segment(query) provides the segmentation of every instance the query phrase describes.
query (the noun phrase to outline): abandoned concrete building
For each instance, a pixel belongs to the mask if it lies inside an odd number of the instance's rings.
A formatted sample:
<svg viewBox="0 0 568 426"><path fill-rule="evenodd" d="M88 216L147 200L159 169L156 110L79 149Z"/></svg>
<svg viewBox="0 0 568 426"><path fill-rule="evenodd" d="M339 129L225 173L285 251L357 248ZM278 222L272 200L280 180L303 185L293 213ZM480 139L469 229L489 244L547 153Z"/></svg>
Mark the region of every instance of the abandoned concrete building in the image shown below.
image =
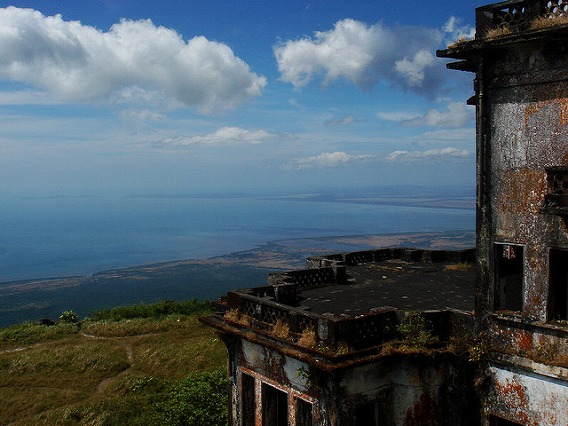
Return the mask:
<svg viewBox="0 0 568 426"><path fill-rule="evenodd" d="M227 347L231 424L235 426L378 425L568 425L568 0L513 0L476 9L476 39L457 42L437 55L457 61L447 64L450 69L474 72L474 96L467 102L476 107L477 139L477 249L456 252L403 249L386 249L309 258L307 269L271 274L265 287L231 291L226 298L226 311L201 319L218 330Z"/></svg>

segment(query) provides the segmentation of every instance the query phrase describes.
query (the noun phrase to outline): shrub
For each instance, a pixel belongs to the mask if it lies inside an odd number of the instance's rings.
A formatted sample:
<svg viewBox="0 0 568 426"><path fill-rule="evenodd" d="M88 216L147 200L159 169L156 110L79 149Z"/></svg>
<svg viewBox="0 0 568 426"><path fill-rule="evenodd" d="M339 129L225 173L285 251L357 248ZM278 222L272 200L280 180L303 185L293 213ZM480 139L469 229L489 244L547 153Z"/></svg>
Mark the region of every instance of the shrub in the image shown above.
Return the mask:
<svg viewBox="0 0 568 426"><path fill-rule="evenodd" d="M91 319L95 321L105 320L120 321L125 319L144 318L162 318L172 314L183 315L190 315L209 312L211 308L209 301L200 301L195 299L193 300L179 302L173 301L163 301L148 305L140 304L116 307L111 309L101 310L95 312L91 315Z"/></svg>
<svg viewBox="0 0 568 426"><path fill-rule="evenodd" d="M436 338L432 333L432 326L430 322L425 319L422 313L413 311L408 311L405 316L404 323L397 326L397 331L399 332L406 343L411 346L425 346L436 342Z"/></svg>
<svg viewBox="0 0 568 426"><path fill-rule="evenodd" d="M71 310L67 310L69 311L65 311L60 315L59 320L62 322L67 323L74 324L78 323L79 319L79 318L78 314Z"/></svg>
<svg viewBox="0 0 568 426"><path fill-rule="evenodd" d="M204 425L217 426L226 426L228 422L228 398L226 374L224 370L217 370L212 372L196 372L172 387L169 391L167 401L160 404L160 408L165 423L174 426L200 426Z"/></svg>
<svg viewBox="0 0 568 426"><path fill-rule="evenodd" d="M276 337L282 339L288 339L290 336L290 332L288 324L280 319L278 319L274 325L272 327L272 334Z"/></svg>
<svg viewBox="0 0 568 426"><path fill-rule="evenodd" d="M316 345L316 340L317 342L315 329L312 327L306 327L302 332L297 342L297 344L303 347L310 348L314 348Z"/></svg>

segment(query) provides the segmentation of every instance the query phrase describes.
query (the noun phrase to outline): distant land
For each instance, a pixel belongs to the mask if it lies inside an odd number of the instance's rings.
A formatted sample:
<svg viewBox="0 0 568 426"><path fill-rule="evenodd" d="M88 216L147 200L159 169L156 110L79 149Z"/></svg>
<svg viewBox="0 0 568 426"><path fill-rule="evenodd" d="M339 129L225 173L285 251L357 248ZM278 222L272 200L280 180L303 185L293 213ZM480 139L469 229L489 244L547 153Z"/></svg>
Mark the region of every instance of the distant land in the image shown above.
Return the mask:
<svg viewBox="0 0 568 426"><path fill-rule="evenodd" d="M254 249L201 260L182 260L101 271L89 276L77 276L14 281L0 283L0 327L25 321L45 318L56 319L64 310L75 310L82 318L95 310L137 303L150 303L162 300L215 299L232 289L263 285L269 272L301 268L305 267L305 257L331 253L337 253L389 247L408 247L430 249L462 249L475 247L475 231L468 230L424 233L402 233L379 235L363 235L311 238L298 238L273 241ZM436 206L441 207L437 198Z"/></svg>

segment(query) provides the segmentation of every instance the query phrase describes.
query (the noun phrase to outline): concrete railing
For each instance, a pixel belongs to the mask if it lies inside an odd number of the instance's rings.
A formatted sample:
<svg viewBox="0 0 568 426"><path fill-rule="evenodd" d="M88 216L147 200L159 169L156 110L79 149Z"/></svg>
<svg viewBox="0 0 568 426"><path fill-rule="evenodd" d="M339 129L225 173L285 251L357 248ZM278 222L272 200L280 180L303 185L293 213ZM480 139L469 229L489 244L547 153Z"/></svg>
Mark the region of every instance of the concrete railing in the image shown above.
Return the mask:
<svg viewBox="0 0 568 426"><path fill-rule="evenodd" d="M512 0L480 7L476 9L476 38L485 38L489 30L506 27L510 29L522 30L528 28L535 19L543 17L549 19L557 17L561 17L568 16L568 0Z"/></svg>
<svg viewBox="0 0 568 426"><path fill-rule="evenodd" d="M348 318L326 314L321 315L307 311L300 307L293 307L276 302L273 297L258 297L237 292L229 292L227 299L229 310L238 310L241 316L241 321L256 330L270 332L272 327L278 322L287 325L289 333L288 340L293 343L297 341L304 332L310 331L314 334L316 346L332 352L336 351L342 347L347 347L351 350L362 350L375 347L398 336L397 327L403 320L405 312L389 307L377 309L365 315ZM450 309L421 312L431 326L432 335L437 337L443 342L453 336L463 336L468 332L473 331L474 325L473 315L469 313Z"/></svg>

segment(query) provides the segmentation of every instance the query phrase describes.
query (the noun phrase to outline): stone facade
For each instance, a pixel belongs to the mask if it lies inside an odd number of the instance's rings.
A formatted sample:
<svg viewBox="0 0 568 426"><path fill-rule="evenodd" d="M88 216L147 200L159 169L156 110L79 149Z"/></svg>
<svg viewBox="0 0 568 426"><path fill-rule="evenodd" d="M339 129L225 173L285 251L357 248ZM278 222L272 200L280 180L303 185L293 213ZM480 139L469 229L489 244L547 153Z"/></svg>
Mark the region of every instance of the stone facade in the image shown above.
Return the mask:
<svg viewBox="0 0 568 426"><path fill-rule="evenodd" d="M477 35L475 40L457 44L438 55L461 60L448 67L475 72L475 96L471 101L477 110L477 163L478 207L477 234L478 268L476 314L491 350L487 357L486 380L483 396L484 417L495 424L547 425L568 424L568 296L568 230L567 226L568 166L568 2L564 0L546 1L525 1L506 2L479 8L477 12Z"/></svg>

